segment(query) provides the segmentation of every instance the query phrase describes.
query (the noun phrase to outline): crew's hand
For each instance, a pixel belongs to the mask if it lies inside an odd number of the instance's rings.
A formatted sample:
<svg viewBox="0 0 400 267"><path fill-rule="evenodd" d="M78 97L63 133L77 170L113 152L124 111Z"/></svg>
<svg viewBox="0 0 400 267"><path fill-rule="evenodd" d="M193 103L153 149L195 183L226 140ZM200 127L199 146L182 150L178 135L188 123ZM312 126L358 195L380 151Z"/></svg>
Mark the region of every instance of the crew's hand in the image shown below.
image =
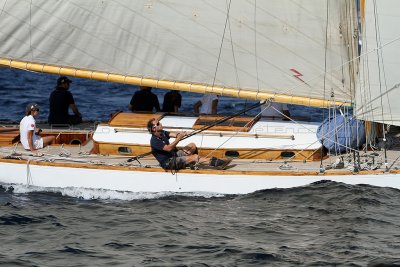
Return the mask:
<svg viewBox="0 0 400 267"><path fill-rule="evenodd" d="M184 136L182 133L177 133L176 138L179 142Z"/></svg>
<svg viewBox="0 0 400 267"><path fill-rule="evenodd" d="M38 128L37 129L37 130L36 134L39 135L42 131L42 129Z"/></svg>

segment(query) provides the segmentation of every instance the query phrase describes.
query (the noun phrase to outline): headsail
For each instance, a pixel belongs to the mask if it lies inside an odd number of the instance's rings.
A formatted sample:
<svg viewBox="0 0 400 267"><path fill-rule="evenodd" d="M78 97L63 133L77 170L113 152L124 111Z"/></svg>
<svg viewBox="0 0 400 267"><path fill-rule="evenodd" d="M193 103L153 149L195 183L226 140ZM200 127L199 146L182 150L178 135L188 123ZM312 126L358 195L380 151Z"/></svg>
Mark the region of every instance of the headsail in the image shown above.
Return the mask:
<svg viewBox="0 0 400 267"><path fill-rule="evenodd" d="M91 78L108 79L107 73L114 74L117 81L138 84L143 83L164 88L187 90L198 89L197 92L216 92L221 95L226 95L260 99L275 95L276 101L291 103L318 105L313 103L313 99L350 102L352 97L353 74L349 63L353 57L354 43L353 37L354 1L338 0L333 1L309 0L304 1L274 0L267 1L183 0L154 1L150 0L118 0L112 1L82 0L49 1L45 0L0 0L0 50L1 64L13 65L9 59L72 69L58 69L36 66L34 70L74 75L86 73ZM73 68L106 73L97 75L90 72L74 72ZM326 106L326 102L321 102L320 106ZM25 64L26 68L34 66ZM176 88L175 84L183 84Z"/></svg>
<svg viewBox="0 0 400 267"><path fill-rule="evenodd" d="M399 103L400 95L400 77L399 73L400 65L400 28L396 25L400 25L400 2L396 0L381 0L377 1L369 0L365 4L365 12L363 24L362 45L362 51L360 61L360 66L359 85L356 91L356 113L357 117L364 120L396 125L400 125L400 107Z"/></svg>

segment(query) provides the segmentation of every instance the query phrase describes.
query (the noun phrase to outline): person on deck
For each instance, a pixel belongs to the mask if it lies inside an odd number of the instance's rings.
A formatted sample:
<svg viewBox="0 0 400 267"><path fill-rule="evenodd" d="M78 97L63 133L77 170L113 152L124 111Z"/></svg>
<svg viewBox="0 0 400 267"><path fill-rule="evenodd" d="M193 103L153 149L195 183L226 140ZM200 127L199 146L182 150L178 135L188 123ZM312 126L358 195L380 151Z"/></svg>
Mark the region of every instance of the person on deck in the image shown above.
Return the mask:
<svg viewBox="0 0 400 267"><path fill-rule="evenodd" d="M36 129L36 123L35 119L39 113L39 106L34 103L30 103L26 108L25 113L25 117L21 120L20 125L20 141L24 149L34 152L37 150L42 148L50 144L54 143L56 137L52 136L48 136L42 137L39 135L42 130L40 129Z"/></svg>
<svg viewBox="0 0 400 267"><path fill-rule="evenodd" d="M288 120L287 116L288 117L290 117L290 112L289 112L287 104L283 103L273 102L268 103L268 102L262 105L261 106L261 116L270 118L275 119L279 119Z"/></svg>
<svg viewBox="0 0 400 267"><path fill-rule="evenodd" d="M57 83L56 89L51 93L49 100L50 106L50 110L48 119L48 123L52 125L54 124L73 125L78 124L82 122L82 116L77 107L74 100L72 93L68 91L70 87L71 80L64 76L58 78ZM69 115L69 108L73 111L74 115Z"/></svg>
<svg viewBox="0 0 400 267"><path fill-rule="evenodd" d="M182 99L181 95L178 91L174 90L171 90L164 95L163 107L162 111L165 112L173 112L177 113L179 109L181 106Z"/></svg>
<svg viewBox="0 0 400 267"><path fill-rule="evenodd" d="M153 93L151 91L151 87L144 86L140 86L140 90L135 92L133 96L128 107L132 112L143 111L152 112L154 108L158 113L160 111L160 107L159 102L157 96Z"/></svg>
<svg viewBox="0 0 400 267"><path fill-rule="evenodd" d="M193 107L194 109L194 113L197 114L217 114L218 96L214 94L205 94L200 100L195 103Z"/></svg>
<svg viewBox="0 0 400 267"><path fill-rule="evenodd" d="M182 149L178 151L176 147L182 138L186 136L186 132L169 132L164 130L161 122L154 118L153 118L148 121L147 127L152 136L150 142L152 154L157 160L160 163L161 167L167 170L170 169L177 170L186 168L190 164L199 163L223 169L232 161L230 159L226 160L218 159L214 157L210 158L200 158L198 154L196 145L193 142L187 145ZM174 137L175 139L171 144L169 141L170 137Z"/></svg>

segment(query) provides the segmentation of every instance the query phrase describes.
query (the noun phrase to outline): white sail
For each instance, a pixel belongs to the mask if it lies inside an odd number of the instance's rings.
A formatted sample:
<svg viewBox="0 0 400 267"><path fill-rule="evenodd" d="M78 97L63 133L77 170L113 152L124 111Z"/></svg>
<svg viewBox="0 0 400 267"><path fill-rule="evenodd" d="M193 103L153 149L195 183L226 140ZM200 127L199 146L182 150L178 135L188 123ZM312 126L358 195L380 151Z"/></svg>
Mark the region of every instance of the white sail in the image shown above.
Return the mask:
<svg viewBox="0 0 400 267"><path fill-rule="evenodd" d="M0 57L40 63L169 81L202 84L280 94L344 101L351 99L352 76L348 62L352 57L350 40L354 30L347 27L352 24L355 1L337 0L333 1L311 0L290 1L286 0L253 1L199 0L119 0L111 1L89 0L67 0L59 1L37 0L0 0Z"/></svg>
<svg viewBox="0 0 400 267"><path fill-rule="evenodd" d="M400 23L400 2L396 0L384 0L374 1L370 0L366 1L362 40L362 51L360 61L360 65L359 86L356 92L356 115L363 120L378 122L395 125L400 125L400 107L399 103L400 95L400 35L400 29L398 26Z"/></svg>

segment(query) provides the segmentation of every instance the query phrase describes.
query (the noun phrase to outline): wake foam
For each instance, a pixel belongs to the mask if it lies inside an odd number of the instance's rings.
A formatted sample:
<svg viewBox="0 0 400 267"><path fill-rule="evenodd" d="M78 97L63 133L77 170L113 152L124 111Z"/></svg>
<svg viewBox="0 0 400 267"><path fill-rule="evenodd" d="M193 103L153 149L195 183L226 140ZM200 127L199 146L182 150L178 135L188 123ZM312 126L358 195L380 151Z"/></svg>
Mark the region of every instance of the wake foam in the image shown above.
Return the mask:
<svg viewBox="0 0 400 267"><path fill-rule="evenodd" d="M192 192L188 193L170 192L159 192L155 193L151 192L139 192L121 191L101 189L82 188L74 187L61 188L32 186L19 184L0 184L6 192L12 192L15 194L24 194L34 192L47 192L59 194L65 196L89 200L97 199L102 200L122 200L127 201L134 200L151 199L155 199L164 198L172 196L199 197L209 198L216 197L223 197L226 195L208 192Z"/></svg>

